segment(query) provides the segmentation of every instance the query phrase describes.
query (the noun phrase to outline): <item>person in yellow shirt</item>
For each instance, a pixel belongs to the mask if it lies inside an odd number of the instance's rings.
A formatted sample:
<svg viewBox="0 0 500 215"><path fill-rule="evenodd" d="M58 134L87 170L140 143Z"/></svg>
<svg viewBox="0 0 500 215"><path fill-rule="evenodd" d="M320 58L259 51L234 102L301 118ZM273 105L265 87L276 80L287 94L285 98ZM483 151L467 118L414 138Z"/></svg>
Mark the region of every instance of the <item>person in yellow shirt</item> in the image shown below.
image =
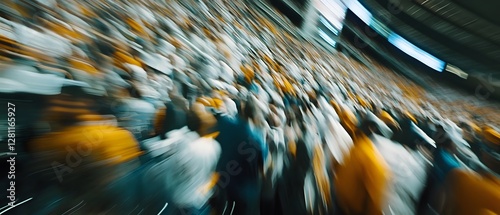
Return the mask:
<svg viewBox="0 0 500 215"><path fill-rule="evenodd" d="M129 187L125 184L134 183L135 179L131 174L139 166L138 157L142 154L137 143L131 133L116 126L116 122L92 112L92 100L85 94L81 88L71 87L75 89L65 89L61 95L54 96L49 102L49 107L45 112L46 120L53 129L48 133L34 139L27 145L33 158L33 165L34 179L45 186L48 192L41 192L33 198L42 201L48 201L53 199L46 196L58 191L63 199L51 208L43 207L39 210L45 210L48 215L52 213L61 214L83 201L87 204L79 209L88 215L108 211L112 214L122 214L126 211L130 211L137 205L136 192L137 187ZM41 205L49 206L52 202L40 202Z"/></svg>
<svg viewBox="0 0 500 215"><path fill-rule="evenodd" d="M499 149L495 150L485 144L480 151L479 156L481 162L476 162L475 168L478 172L462 169L458 169L451 172L447 178L446 185L446 200L444 206L444 215L465 215L476 214L480 215L493 214L500 214L500 168ZM498 132L490 130L489 141L494 142L500 142L500 136Z"/></svg>
<svg viewBox="0 0 500 215"><path fill-rule="evenodd" d="M444 207L446 215L494 214L500 214L500 189L500 179L497 174L495 175L491 173L483 173L479 174L471 171L463 170L456 170L451 172L448 181L448 186L447 199Z"/></svg>
<svg viewBox="0 0 500 215"><path fill-rule="evenodd" d="M336 195L338 207L342 214L351 215L379 215L383 214L383 209L385 205L389 177L388 168L384 160L368 136L376 129L376 123L365 119L362 123L360 127L355 129L353 140L354 146L345 160L344 164L339 167L336 173L335 184Z"/></svg>

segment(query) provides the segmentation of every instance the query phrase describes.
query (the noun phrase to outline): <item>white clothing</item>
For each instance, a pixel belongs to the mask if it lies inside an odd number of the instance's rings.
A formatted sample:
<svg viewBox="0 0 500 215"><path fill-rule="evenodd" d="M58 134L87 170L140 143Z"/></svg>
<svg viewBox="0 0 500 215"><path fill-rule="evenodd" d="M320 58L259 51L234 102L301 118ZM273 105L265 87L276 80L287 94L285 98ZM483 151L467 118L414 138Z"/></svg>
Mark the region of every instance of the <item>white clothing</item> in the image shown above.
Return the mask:
<svg viewBox="0 0 500 215"><path fill-rule="evenodd" d="M374 144L388 165L392 173L389 189L388 204L384 210L384 214L396 215L403 214L415 214L416 210L414 201L418 199L425 185L426 177L426 165L424 160L413 153L406 150L403 146L388 139L382 136L374 134L371 138Z"/></svg>

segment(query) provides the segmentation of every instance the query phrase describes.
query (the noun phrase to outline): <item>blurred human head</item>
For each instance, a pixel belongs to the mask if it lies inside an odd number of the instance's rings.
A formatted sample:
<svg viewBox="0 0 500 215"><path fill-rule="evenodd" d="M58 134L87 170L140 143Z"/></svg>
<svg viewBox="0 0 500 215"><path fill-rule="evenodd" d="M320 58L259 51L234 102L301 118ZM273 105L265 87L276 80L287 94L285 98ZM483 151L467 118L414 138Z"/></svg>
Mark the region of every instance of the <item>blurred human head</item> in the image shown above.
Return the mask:
<svg viewBox="0 0 500 215"><path fill-rule="evenodd" d="M365 134L369 136L373 134L377 131L377 125L374 121L367 118L365 118L361 123L360 128L359 126L359 131L364 133Z"/></svg>
<svg viewBox="0 0 500 215"><path fill-rule="evenodd" d="M190 130L195 131L202 136L210 133L211 129L215 126L216 122L217 122L215 117L210 113L202 103L196 102L191 106L190 112L189 110L187 120L187 125Z"/></svg>
<svg viewBox="0 0 500 215"><path fill-rule="evenodd" d="M80 122L82 116L91 114L96 113L95 104L92 97L88 94L80 87L63 87L61 94L49 97L48 100L48 105L46 110L44 114L45 120L52 124L54 128L61 127L70 126L76 123Z"/></svg>
<svg viewBox="0 0 500 215"><path fill-rule="evenodd" d="M432 137L435 142L438 149L443 149L450 150L454 149L455 144L453 142L451 138L445 129L442 125L437 125L435 134Z"/></svg>

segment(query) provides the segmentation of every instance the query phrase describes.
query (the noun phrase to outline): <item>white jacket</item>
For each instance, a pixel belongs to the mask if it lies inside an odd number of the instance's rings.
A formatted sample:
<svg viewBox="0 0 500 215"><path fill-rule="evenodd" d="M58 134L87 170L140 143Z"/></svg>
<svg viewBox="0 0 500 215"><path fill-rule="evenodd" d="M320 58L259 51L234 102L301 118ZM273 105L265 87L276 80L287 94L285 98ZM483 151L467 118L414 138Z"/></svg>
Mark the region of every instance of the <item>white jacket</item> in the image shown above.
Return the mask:
<svg viewBox="0 0 500 215"><path fill-rule="evenodd" d="M389 186L389 192L387 205L383 213L388 215L411 214L415 214L415 205L412 200L418 200L418 199L425 185L426 175L426 167L425 161L409 151L406 150L403 146L388 139L382 136L374 134L371 138L380 153L388 165L392 173L391 180Z"/></svg>
<svg viewBox="0 0 500 215"><path fill-rule="evenodd" d="M169 198L169 202L181 207L188 207L201 208L206 203L213 193L212 191L204 192L203 189L209 182L214 172L221 153L221 149L219 143L212 138L201 137L195 132L184 128L168 134L168 138L164 140L164 144L156 144L155 148L162 151L163 155L168 155L165 159L154 166L147 173L152 182L156 182L162 184L157 189L164 189L164 193L168 193Z"/></svg>

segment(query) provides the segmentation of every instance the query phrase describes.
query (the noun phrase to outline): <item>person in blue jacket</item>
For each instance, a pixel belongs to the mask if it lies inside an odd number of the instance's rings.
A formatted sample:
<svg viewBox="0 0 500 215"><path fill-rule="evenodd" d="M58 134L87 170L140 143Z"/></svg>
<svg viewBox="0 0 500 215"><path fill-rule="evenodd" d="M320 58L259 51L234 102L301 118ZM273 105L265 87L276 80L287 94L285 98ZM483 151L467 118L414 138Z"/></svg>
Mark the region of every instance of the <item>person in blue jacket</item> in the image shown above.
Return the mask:
<svg viewBox="0 0 500 215"><path fill-rule="evenodd" d="M249 125L249 121L252 117L255 110L253 105L247 103L243 103L239 111L240 117L232 118L223 114L216 114L217 122L217 129L220 133L216 139L221 145L221 156L217 166L217 171L220 177L217 184L218 190L217 196L218 196L217 202L214 208L222 213L224 211L233 211L233 214L250 215L258 215L260 212L260 181L264 160L266 150L264 140L251 129ZM241 102L237 100L237 103Z"/></svg>

